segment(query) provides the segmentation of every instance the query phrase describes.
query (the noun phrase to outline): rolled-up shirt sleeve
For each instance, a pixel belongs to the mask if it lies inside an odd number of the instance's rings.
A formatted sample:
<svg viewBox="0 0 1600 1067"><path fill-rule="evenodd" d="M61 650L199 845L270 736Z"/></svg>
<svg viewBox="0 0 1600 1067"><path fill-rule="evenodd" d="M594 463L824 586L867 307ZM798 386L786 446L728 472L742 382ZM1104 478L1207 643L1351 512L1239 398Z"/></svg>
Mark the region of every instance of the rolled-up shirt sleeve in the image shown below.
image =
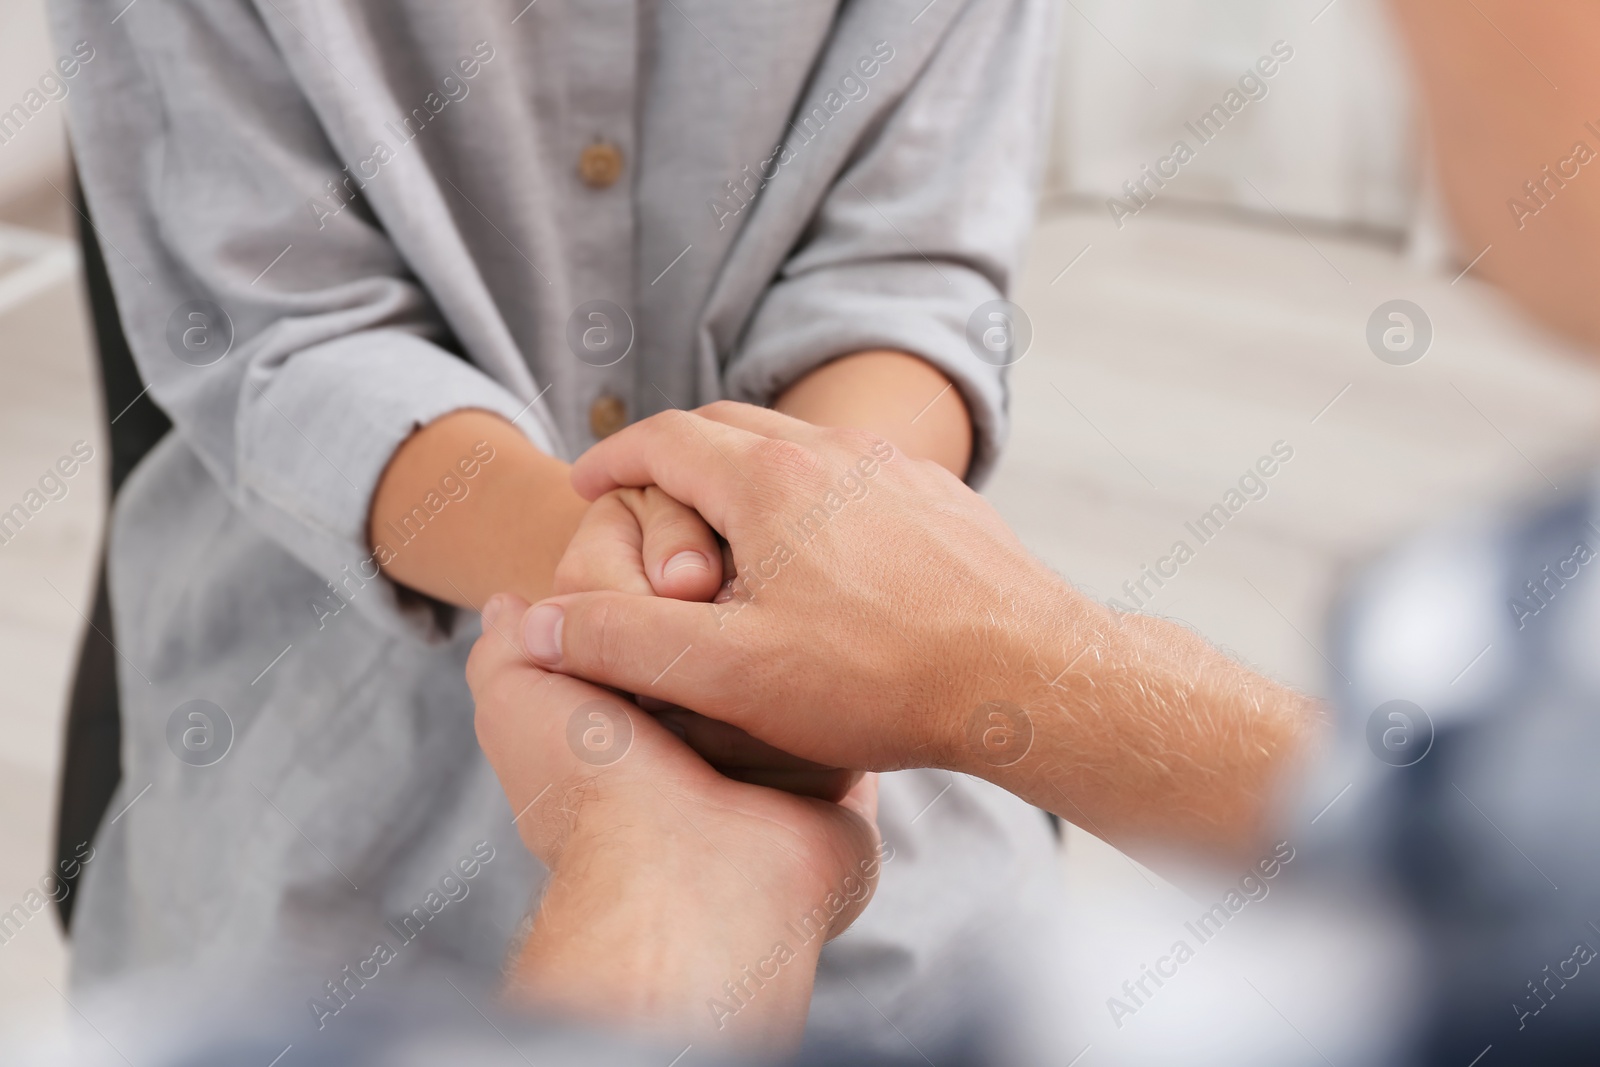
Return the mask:
<svg viewBox="0 0 1600 1067"><path fill-rule="evenodd" d="M237 507L294 556L325 578L372 559L365 529L372 495L393 452L416 428L454 409L479 408L514 417L525 407L513 394L450 349L450 333L392 242L357 195L346 168L297 84L297 77L341 77L339 70L292 71L256 10L244 2L164 3L115 21L89 0L64 0L52 11L57 44L93 52L70 83L69 122L76 159L133 357L153 399ZM358 609L406 632L429 632L426 617L385 581L381 595L357 599Z"/></svg>
<svg viewBox="0 0 1600 1067"><path fill-rule="evenodd" d="M974 453L967 480L980 485L997 460L1007 429L1005 369L977 355L967 340L968 321L984 303L1007 297L1032 223L1045 153L1056 25L1055 6L1047 0L1016 0L1010 3L967 3L946 27L942 38L882 120L869 126L819 205L806 231L759 304L725 371L725 390L734 398L768 405L790 384L831 359L857 351L884 348L914 353L942 371L959 388L974 423Z"/></svg>

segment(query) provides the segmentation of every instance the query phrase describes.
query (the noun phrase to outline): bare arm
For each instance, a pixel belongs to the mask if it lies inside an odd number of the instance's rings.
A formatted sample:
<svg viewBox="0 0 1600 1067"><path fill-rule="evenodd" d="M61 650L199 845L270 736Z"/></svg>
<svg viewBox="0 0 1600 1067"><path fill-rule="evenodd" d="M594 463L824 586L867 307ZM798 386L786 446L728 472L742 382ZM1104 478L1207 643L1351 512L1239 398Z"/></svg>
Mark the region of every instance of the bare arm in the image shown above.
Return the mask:
<svg viewBox="0 0 1600 1067"><path fill-rule="evenodd" d="M506 975L508 1000L662 1035L781 1048L796 1045L804 1028L821 944L846 929L865 906L876 884L881 853L876 828L876 782L869 775L836 804L734 781L716 773L651 716L590 684L540 671L510 639L527 605L512 596L496 596L484 608L484 631L467 664L467 678L476 700L476 734L508 797L522 840L551 872L528 936ZM600 758L581 758L566 737L574 716L586 717Z"/></svg>
<svg viewBox="0 0 1600 1067"><path fill-rule="evenodd" d="M1314 717L1309 700L1229 660L1188 630L1164 620L1117 614L1081 596L1041 566L1020 571L1038 579L1034 594L1057 609L1016 628L984 626L988 605L970 604L972 632L988 631L992 659L1011 665L987 682L991 694L966 711L950 763L965 772L980 776L1119 845L1181 841L1203 848L1248 853L1257 843L1276 774ZM773 407L818 426L860 429L882 436L907 458L931 460L960 477L967 470L972 438L967 408L945 375L916 357L897 352L867 352L829 362L790 388ZM1024 735L1009 736L990 700L1001 700L1030 709ZM1032 744L1028 757L1000 766L1010 754L984 747L985 737L1002 745ZM930 488L926 503L942 500L941 487ZM1050 656L1044 650L1052 647L1072 653Z"/></svg>
<svg viewBox="0 0 1600 1067"><path fill-rule="evenodd" d="M878 350L856 353L824 364L788 388L773 405L775 410L818 426L867 430L885 438L910 457L933 460L959 477L965 474L971 457L972 431L969 412L959 392L944 374L922 359L902 352Z"/></svg>
<svg viewBox="0 0 1600 1067"><path fill-rule="evenodd" d="M789 925L811 912L817 902L787 888L801 880L773 878L768 892L755 893L717 848L736 850L744 867L754 867L748 841L762 828L714 824L697 808L694 819L723 843L713 847L655 794L636 797L637 811L653 807L664 819L640 818L636 811L591 810L588 826L554 866L527 937L506 975L508 1000L561 1014L699 1041L728 1037L740 1043L788 1048L798 1044L806 1019L823 938L805 942L789 933ZM532 701L523 713L542 711Z"/></svg>
<svg viewBox="0 0 1600 1067"><path fill-rule="evenodd" d="M791 753L830 765L886 769L939 765L981 775L1129 851L1180 846L1223 857L1251 853L1271 820L1274 789L1314 738L1318 720L1312 701L1235 663L1185 629L1163 620L1119 614L1073 590L1026 550L983 500L935 464L907 459L871 433L813 428L761 409L722 403L689 418L650 419L591 450L574 473L580 491L597 494L619 484L654 484L699 510L731 543L744 585L731 602L707 605L605 593L558 597L531 610L522 626L525 648L544 666L695 708ZM831 493L840 501L824 521L817 503ZM749 484L727 463L707 462L719 452L749 475Z"/></svg>
<svg viewBox="0 0 1600 1067"><path fill-rule="evenodd" d="M511 424L489 412L470 410L451 413L418 430L397 450L374 496L369 523L369 541L393 548L393 555L379 553L379 564L391 579L442 601L464 607L481 606L493 592L509 591L532 601L550 595L556 570L588 506L570 486L570 466L539 451ZM946 377L924 361L898 352L867 352L831 361L799 381L778 400L779 409L819 425L861 428L882 434L912 455L933 459L959 474L965 471L971 448L971 429L965 405ZM495 456L469 484L469 494L430 516L423 533L403 542L419 525L406 520L465 458L472 458L479 442L487 442Z"/></svg>
<svg viewBox="0 0 1600 1067"><path fill-rule="evenodd" d="M539 451L517 428L499 416L480 410L452 412L417 431L396 451L374 495L369 522L369 540L392 551L378 553L378 564L391 579L442 601L464 607L479 607L495 592L510 591L533 600L550 594L554 572L588 505L570 486L570 466ZM425 510L429 494L442 498L441 481L451 476L468 487L467 495L430 514ZM478 472L472 479L462 479L459 464L485 454L482 444L492 451L492 460L478 463ZM419 524L413 511L423 506L427 521Z"/></svg>
<svg viewBox="0 0 1600 1067"><path fill-rule="evenodd" d="M1595 301L1594 280L1600 276L1600 179L1592 173L1600 164L1600 69L1592 59L1600 34L1600 7L1582 0L1550 0L1533 6L1509 0L1396 0L1395 6L1414 62L1417 81L1427 108L1437 173L1468 258L1488 249L1473 272L1496 283L1549 325L1593 346L1600 345L1600 301ZM1584 143L1587 163L1575 157L1576 142Z"/></svg>
<svg viewBox="0 0 1600 1067"><path fill-rule="evenodd" d="M1010 619L995 640L997 667L985 702L964 714L952 762L960 770L988 780L1131 853L1182 847L1204 854L1251 859L1271 829L1275 796L1290 769L1304 757L1322 721L1316 702L1236 663L1187 629L1168 620L1115 612L1042 575L1035 596L1056 608L1053 622ZM994 702L1002 699L1026 711L1022 720Z"/></svg>

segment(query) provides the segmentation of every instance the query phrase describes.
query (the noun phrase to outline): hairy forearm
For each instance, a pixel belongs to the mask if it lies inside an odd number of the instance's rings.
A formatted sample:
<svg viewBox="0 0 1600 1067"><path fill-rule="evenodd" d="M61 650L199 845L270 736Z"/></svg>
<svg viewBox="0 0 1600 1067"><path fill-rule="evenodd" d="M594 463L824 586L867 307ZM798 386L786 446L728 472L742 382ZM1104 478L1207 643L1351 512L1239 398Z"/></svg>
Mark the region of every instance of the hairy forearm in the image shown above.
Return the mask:
<svg viewBox="0 0 1600 1067"><path fill-rule="evenodd" d="M1119 613L1077 596L1063 613L1000 640L1010 646L995 657L1010 669L1004 684L990 687L1027 714L1010 749L985 751L980 730L967 723L963 769L988 779L1129 852L1179 848L1210 856L1250 856L1270 830L1277 790L1314 742L1321 720L1315 702L1236 663L1185 628L1165 620ZM974 717L1003 731L1011 728L990 709Z"/></svg>
<svg viewBox="0 0 1600 1067"><path fill-rule="evenodd" d="M1312 701L1234 662L1188 629L1165 620L1115 612L1073 592L1041 567L1039 583L1059 591L1053 602L1070 607L1009 621L1016 627L992 659L1011 670L973 700L975 709L996 697L1027 709L1033 735L1028 757L1000 768L968 718L964 751L978 760L964 770L984 777L1125 849L1188 847L1207 853L1251 853L1269 827L1269 807L1284 770L1302 756L1320 721ZM912 458L934 460L960 476L971 458L971 427L966 405L944 374L920 359L898 352L866 352L827 363L787 391L774 407L815 424L866 429L880 434ZM1050 647L1073 650L1070 657L1039 655ZM974 709L973 715L987 723L989 713Z"/></svg>
<svg viewBox="0 0 1600 1067"><path fill-rule="evenodd" d="M970 415L961 394L944 374L920 358L897 351L880 350L851 354L823 365L787 389L774 404L775 410L817 425L867 430L879 434L912 458L934 460L960 477L965 474L971 459L972 435Z"/></svg>
<svg viewBox="0 0 1600 1067"><path fill-rule="evenodd" d="M786 927L808 909L797 899L791 902L781 886L756 893L731 864L761 872L761 864L715 851L687 825L677 834L652 831L647 841L631 844L627 828L617 828L564 851L507 980L507 998L534 1007L682 1040L721 1040L780 1049L797 1045L807 1015L821 941L804 942Z"/></svg>
<svg viewBox="0 0 1600 1067"><path fill-rule="evenodd" d="M417 431L396 451L374 495L367 532L381 568L394 581L444 602L475 609L495 592L510 591L532 601L550 594L552 576L588 504L571 489L568 465L537 450L517 428L498 416L482 410L452 412ZM462 463L476 461L476 474L464 478Z"/></svg>

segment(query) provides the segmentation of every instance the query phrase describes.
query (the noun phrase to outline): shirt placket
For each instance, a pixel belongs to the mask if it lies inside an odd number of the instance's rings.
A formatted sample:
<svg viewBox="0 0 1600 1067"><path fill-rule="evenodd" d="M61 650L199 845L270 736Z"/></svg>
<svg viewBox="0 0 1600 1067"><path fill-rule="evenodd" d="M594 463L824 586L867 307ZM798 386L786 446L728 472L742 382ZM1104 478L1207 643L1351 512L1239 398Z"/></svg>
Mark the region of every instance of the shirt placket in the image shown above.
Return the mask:
<svg viewBox="0 0 1600 1067"><path fill-rule="evenodd" d="M636 359L634 289L634 194L636 178L636 97L638 73L638 0L585 0L568 6L569 48L565 61L568 80L563 134L565 158L571 162L560 182L571 200L565 230L571 262L573 302L565 333L570 354L579 364L573 377L579 392L574 405L587 415L576 429L588 444L626 426L638 408L632 389Z"/></svg>

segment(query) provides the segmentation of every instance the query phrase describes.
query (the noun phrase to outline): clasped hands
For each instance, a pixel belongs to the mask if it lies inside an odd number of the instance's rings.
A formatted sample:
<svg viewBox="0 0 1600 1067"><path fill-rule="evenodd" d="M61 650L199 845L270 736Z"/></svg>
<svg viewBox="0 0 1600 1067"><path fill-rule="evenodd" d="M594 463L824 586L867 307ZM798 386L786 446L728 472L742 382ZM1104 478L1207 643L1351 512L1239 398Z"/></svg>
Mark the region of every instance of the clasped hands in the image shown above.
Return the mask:
<svg viewBox="0 0 1600 1067"><path fill-rule="evenodd" d="M543 669L537 662L560 654L543 622L550 612L503 593L485 605L483 634L468 663L479 738L508 795L524 842L551 870L551 880L513 977L520 992L546 1006L624 1016L634 1023L677 1032L728 1027L726 981L749 983L736 964L772 959L780 932L800 918L828 915L826 937L783 948L805 961L785 972L731 1020L760 1043L793 1040L803 1023L817 950L858 916L875 886L879 863L875 777L795 756L734 726L654 696L674 669L692 690L707 671L688 643L667 661L653 662L661 643L616 646L617 665L651 680L630 694ZM748 591L734 584L736 555L698 512L655 486L590 487L591 504L554 575L554 594L608 593L635 598L668 598L729 615ZM756 693L763 678L720 672L715 704L723 708ZM654 978L619 991L617 977L648 966ZM667 956L683 973L676 983L659 980ZM645 949L629 930L650 929L657 943ZM695 933L695 916L716 917L716 929ZM742 943L747 960L727 959L730 945Z"/></svg>
<svg viewBox="0 0 1600 1067"><path fill-rule="evenodd" d="M611 591L640 596L662 596L690 602L725 602L735 597L733 554L699 514L655 486L614 488L593 501L554 574L553 594ZM835 801L844 797L861 776L860 772L828 767L788 754L730 725L645 694L635 697L638 703L723 775L736 780ZM662 675L677 666L675 662L662 665ZM686 646L681 657L693 651Z"/></svg>
<svg viewBox="0 0 1600 1067"><path fill-rule="evenodd" d="M875 784L870 775L853 784L838 803L754 784L828 786L828 768L947 768L984 778L1127 849L1175 847L1218 858L1249 856L1270 821L1275 784L1305 749L1318 721L1314 703L1218 653L1192 632L1161 619L1115 613L1073 589L1030 554L989 505L939 465L901 455L872 433L816 427L768 410L727 402L647 418L593 447L572 469L573 486L593 505L559 578L564 590L534 606L497 596L469 664L480 741L518 816L524 841L553 871L519 975L554 974L539 962L564 942L571 967L606 957L592 941L540 935L571 928L563 917L610 932L636 974L716 959L685 984L693 1004L660 993L641 1013L682 1029L746 962L773 957L773 932L825 900L850 900L833 912L830 936L845 927L864 901L845 881L876 875ZM813 968L801 964L760 990L738 1016L793 1035L803 1022ZM596 761L566 741L571 713L599 700L602 721L628 722L632 746L615 762ZM725 557L713 530L729 546L735 601L716 603ZM638 694L653 716L618 694ZM995 730L995 707L1010 726Z"/></svg>
<svg viewBox="0 0 1600 1067"><path fill-rule="evenodd" d="M534 607L507 593L492 598L468 665L479 739L505 790L524 842L552 871L529 936L511 973L513 990L539 1004L681 1034L734 1030L760 1043L790 1043L803 1027L820 943L845 929L868 902L879 868L875 775L833 769L960 765L961 731L952 710L974 699L999 631L974 641L968 612L951 611L952 595L973 607L1035 565L986 504L935 463L908 459L870 433L820 429L764 409L723 403L647 419L592 449L574 468L573 485L592 503L557 570L555 596ZM827 935L800 941L790 932L822 914ZM786 961L754 986L747 968ZM975 527L1001 551L972 551Z"/></svg>
<svg viewBox="0 0 1600 1067"><path fill-rule="evenodd" d="M468 678L477 702L477 733L514 807L523 842L551 869L551 880L514 974L518 992L541 1005L610 1016L665 1032L724 1031L732 1022L746 1041L792 1043L801 1033L819 946L849 925L869 900L878 872L875 778L794 757L734 727L646 695L637 698L540 668L526 654L528 604L504 593L485 605L484 632L469 661ZM714 532L697 513L654 487L614 489L594 500L555 574L556 593L607 592L708 602L723 588L724 556ZM744 968L791 954L803 962L783 968L747 1001L730 996L723 983L738 983L747 998L754 992ZM824 935L801 945L785 928L822 908L829 921Z"/></svg>

